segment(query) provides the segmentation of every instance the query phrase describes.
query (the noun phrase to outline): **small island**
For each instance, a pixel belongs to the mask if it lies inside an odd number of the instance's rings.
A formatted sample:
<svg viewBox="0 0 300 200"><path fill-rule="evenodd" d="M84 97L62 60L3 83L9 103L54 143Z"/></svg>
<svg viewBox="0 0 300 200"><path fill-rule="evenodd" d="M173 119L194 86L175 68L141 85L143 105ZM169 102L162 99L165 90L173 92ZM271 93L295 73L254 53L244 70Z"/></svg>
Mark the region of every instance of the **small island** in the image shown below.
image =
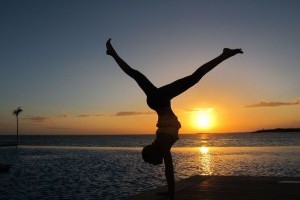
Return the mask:
<svg viewBox="0 0 300 200"><path fill-rule="evenodd" d="M258 130L251 133L257 133L272 132L300 132L300 128L276 128L274 129L266 129Z"/></svg>

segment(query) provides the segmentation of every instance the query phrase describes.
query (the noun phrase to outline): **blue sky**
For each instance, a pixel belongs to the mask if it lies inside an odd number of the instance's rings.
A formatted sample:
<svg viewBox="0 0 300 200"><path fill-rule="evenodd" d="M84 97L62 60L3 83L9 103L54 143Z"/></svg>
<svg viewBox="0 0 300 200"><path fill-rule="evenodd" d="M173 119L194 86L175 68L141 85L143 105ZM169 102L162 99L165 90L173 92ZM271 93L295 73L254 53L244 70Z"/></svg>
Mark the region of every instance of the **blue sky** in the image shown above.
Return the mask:
<svg viewBox="0 0 300 200"><path fill-rule="evenodd" d="M14 133L15 123L11 110L20 106L24 109L23 118L23 130L27 133L44 133L63 132L78 122L75 118L83 115L92 117L89 121L95 121L94 129L76 128L81 133L126 132L135 130L134 121L139 120L140 115L120 118L112 117L119 112L144 113L150 112L145 103L145 97L136 84L121 71L111 58L105 55L105 41L111 37L113 44L121 56L131 65L145 74L155 85L160 86L192 73L197 67L218 55L224 47L243 48L245 54L228 60L208 75L196 86L173 102L174 110L181 114L185 110L201 107L219 107L219 113L236 113L232 116L227 115L233 122L235 118L251 121L255 115L266 114L266 122L255 121L247 127L228 122L215 131L239 131L250 130L264 126L300 126L300 120L296 113L300 111L298 103L299 98L300 72L299 62L300 50L300 2L296 0L280 1L273 0L229 1L129 1L40 0L0 0L0 7L0 90L1 94L0 105L0 133ZM145 129L141 128L136 132L151 132L155 124L155 116L149 115L141 116L148 124ZM244 108L250 105L260 104L263 100L268 106L277 101L279 106L267 108ZM118 124L121 120L120 129L110 129L111 124ZM186 128L185 132L196 131ZM283 115L279 119L273 115Z"/></svg>

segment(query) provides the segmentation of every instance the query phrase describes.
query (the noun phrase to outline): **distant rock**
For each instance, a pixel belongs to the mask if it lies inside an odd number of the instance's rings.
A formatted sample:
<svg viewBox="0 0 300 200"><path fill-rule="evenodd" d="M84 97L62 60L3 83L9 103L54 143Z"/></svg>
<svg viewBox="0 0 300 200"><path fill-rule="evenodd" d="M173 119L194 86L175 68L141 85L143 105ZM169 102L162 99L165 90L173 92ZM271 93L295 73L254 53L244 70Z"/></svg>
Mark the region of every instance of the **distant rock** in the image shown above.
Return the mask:
<svg viewBox="0 0 300 200"><path fill-rule="evenodd" d="M271 132L300 132L300 128L277 128L273 129L264 129L255 131L252 133L256 133Z"/></svg>

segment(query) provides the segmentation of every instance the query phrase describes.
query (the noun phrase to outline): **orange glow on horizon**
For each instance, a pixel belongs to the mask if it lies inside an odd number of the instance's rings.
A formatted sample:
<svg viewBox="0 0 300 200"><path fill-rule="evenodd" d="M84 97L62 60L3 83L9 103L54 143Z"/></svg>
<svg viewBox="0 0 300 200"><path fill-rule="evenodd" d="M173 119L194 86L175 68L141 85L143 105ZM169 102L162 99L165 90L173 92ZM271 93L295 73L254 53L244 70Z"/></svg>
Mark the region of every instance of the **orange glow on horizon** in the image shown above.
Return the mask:
<svg viewBox="0 0 300 200"><path fill-rule="evenodd" d="M268 129L282 127L299 127L299 122L294 120L298 115L300 107L295 106L274 108L270 109L252 109L236 106L237 103L231 104L219 105L212 102L213 107L201 107L194 103L187 102L186 104L179 104L184 108L189 109L181 109L176 105L174 111L177 116L182 126L178 134L209 133L229 133L250 132L262 129ZM37 118L30 118L23 115L19 120L19 130L21 135L34 134L64 135L107 134L111 135L116 134L151 134L155 135L156 129L157 116L155 113L151 114L143 114L123 116L118 116L108 112L102 115L84 115L72 114L62 117L56 114L40 114L42 120L36 120ZM10 115L8 120L3 120L1 126L0 134L14 134L16 129L15 119ZM272 116L283 116L284 119L279 118L273 119ZM149 112L146 109L143 113ZM298 111L292 115L293 111ZM134 110L140 110L138 108Z"/></svg>

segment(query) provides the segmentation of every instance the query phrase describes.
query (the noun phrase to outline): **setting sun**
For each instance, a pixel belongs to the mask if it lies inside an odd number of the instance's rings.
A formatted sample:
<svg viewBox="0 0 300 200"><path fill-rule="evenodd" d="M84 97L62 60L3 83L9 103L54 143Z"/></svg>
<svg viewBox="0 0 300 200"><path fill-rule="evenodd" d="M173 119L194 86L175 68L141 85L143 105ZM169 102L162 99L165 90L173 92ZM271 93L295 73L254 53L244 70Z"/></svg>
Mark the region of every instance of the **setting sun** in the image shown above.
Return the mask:
<svg viewBox="0 0 300 200"><path fill-rule="evenodd" d="M210 129L213 125L213 117L212 112L214 111L210 108L206 109L203 109L196 111L193 117L193 126L194 126L199 129L203 129L205 130Z"/></svg>

